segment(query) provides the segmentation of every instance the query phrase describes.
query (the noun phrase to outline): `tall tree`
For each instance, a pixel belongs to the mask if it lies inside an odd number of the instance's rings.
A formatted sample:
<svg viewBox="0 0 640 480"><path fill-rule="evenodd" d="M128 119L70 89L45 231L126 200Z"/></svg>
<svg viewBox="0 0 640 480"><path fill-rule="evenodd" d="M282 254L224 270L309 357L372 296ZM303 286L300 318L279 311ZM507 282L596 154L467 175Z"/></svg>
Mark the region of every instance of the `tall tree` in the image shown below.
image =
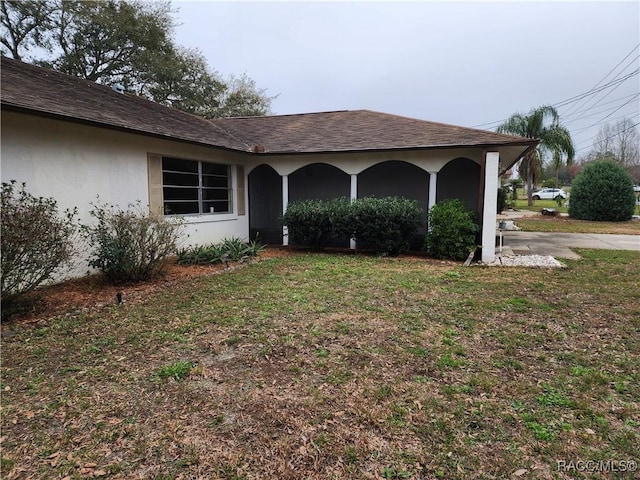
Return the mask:
<svg viewBox="0 0 640 480"><path fill-rule="evenodd" d="M154 101L209 118L236 115L263 115L269 113L272 99L247 76L225 79L209 68L203 55L197 50L188 50L175 45L172 39L174 24L169 2L144 2L132 0L78 1L56 0L38 0L18 1L0 0L0 36L2 52L15 58L46 66L93 81L106 84L120 83L129 91Z"/></svg>
<svg viewBox="0 0 640 480"><path fill-rule="evenodd" d="M2 53L7 53L17 60L27 60L24 56L28 50L34 47L42 47L46 42L46 32L52 28L53 23L51 19L56 8L56 4L43 0L24 2L26 1L17 1L1 0L0 5L0 22L2 34L0 40L2 47Z"/></svg>
<svg viewBox="0 0 640 480"><path fill-rule="evenodd" d="M615 161L624 167L628 167L640 164L640 134L634 123L630 119L626 118L612 124L605 124L599 131L594 141L594 147L591 156L595 159L609 159Z"/></svg>
<svg viewBox="0 0 640 480"><path fill-rule="evenodd" d="M526 171L528 205L533 206L532 194L535 172L540 170L545 157L549 154L558 159L559 164L562 158L568 166L573 162L575 151L569 131L559 123L559 115L553 106L543 106L533 110L526 115L518 113L514 114L504 123L497 128L498 132L516 135L524 137L538 139L540 142L535 150L530 151L521 161L521 170Z"/></svg>

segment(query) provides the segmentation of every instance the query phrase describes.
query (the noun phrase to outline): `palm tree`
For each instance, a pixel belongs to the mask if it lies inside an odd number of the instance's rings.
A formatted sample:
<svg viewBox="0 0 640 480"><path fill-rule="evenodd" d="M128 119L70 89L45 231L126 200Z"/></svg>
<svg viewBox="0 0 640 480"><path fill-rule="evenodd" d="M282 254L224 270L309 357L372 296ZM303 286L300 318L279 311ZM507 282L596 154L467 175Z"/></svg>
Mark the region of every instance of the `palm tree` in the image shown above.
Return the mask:
<svg viewBox="0 0 640 480"><path fill-rule="evenodd" d="M551 106L542 106L525 115L518 113L514 114L504 123L497 128L497 132L538 139L539 143L535 150L530 150L522 160L521 171L526 172L528 205L533 206L532 192L535 172L539 170L546 155L551 154L558 165L566 155L566 164L571 166L575 154L575 150L568 130L560 124L558 114L555 108Z"/></svg>

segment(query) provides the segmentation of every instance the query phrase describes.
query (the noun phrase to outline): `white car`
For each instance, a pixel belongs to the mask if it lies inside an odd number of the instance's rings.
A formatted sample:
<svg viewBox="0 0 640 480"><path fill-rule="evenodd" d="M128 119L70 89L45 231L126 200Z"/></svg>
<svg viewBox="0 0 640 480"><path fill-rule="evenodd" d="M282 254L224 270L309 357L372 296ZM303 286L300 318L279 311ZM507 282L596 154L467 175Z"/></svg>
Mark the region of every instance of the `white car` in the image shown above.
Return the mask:
<svg viewBox="0 0 640 480"><path fill-rule="evenodd" d="M535 200L541 200L550 199L554 200L559 197L563 199L567 199L567 193L562 189L548 188L544 188L533 193L532 198Z"/></svg>

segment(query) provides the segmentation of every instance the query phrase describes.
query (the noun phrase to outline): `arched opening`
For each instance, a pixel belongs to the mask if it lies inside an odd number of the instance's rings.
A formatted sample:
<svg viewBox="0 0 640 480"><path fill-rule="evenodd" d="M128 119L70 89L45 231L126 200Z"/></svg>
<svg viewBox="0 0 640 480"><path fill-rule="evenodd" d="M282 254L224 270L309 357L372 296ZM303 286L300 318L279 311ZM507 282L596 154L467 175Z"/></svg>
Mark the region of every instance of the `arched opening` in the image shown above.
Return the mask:
<svg viewBox="0 0 640 480"><path fill-rule="evenodd" d="M457 158L447 163L438 173L437 177L436 200L437 203L447 199L460 199L468 209L479 213L479 195L481 179L481 168L479 164L467 158Z"/></svg>
<svg viewBox="0 0 640 480"><path fill-rule="evenodd" d="M250 238L255 239L258 235L258 240L262 243L282 245L282 225L281 221L282 209L282 178L271 166L264 164L255 168L248 176L249 218L249 230Z"/></svg>
<svg viewBox="0 0 640 480"><path fill-rule="evenodd" d="M302 200L329 200L342 197L349 198L350 194L351 184L350 175L334 166L322 163L315 163L303 167L289 175L289 203ZM328 246L337 247L348 247L349 243L348 237L331 241Z"/></svg>
<svg viewBox="0 0 640 480"><path fill-rule="evenodd" d="M429 183L429 174L422 169L412 164L401 161L388 161L374 165L358 175L358 198L374 196L379 198L393 196L406 198L418 201L425 212L428 210Z"/></svg>
<svg viewBox="0 0 640 480"><path fill-rule="evenodd" d="M336 167L327 164L319 163L314 163L301 168L289 175L289 202L314 199L319 200L329 200L331 199L350 196L350 176Z"/></svg>
<svg viewBox="0 0 640 480"><path fill-rule="evenodd" d="M402 161L387 161L375 165L362 172L358 176L358 198L370 196L381 198L390 196L407 198L418 202L425 214L425 225L418 230L415 238L411 243L411 248L418 250L423 248L424 238L426 231L426 217L428 210L429 186L429 173L412 164Z"/></svg>

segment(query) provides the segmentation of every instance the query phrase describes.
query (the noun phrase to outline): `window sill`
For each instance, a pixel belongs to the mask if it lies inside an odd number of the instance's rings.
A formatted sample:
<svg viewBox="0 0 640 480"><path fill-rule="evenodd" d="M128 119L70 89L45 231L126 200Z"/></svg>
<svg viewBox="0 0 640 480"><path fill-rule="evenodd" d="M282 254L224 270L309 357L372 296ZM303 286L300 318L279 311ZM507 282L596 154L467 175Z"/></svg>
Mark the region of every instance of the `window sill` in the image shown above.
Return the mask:
<svg viewBox="0 0 640 480"><path fill-rule="evenodd" d="M233 213L228 214L209 214L173 215L165 215L166 218L178 218L184 221L185 224L212 223L216 222L233 221L237 220L238 218L237 214Z"/></svg>

